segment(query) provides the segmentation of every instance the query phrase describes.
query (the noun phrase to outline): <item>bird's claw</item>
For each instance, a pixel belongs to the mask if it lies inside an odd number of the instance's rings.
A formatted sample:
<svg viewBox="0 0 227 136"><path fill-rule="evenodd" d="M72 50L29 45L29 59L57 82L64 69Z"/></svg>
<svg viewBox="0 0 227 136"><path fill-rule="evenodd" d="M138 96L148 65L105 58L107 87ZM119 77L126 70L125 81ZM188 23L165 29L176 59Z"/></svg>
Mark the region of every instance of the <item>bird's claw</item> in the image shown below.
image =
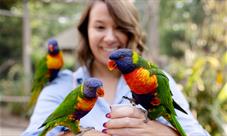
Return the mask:
<svg viewBox="0 0 227 136"><path fill-rule="evenodd" d="M143 113L144 113L145 120L144 118L143 122L146 123L148 122L148 111L142 108L137 108Z"/></svg>
<svg viewBox="0 0 227 136"><path fill-rule="evenodd" d="M135 100L132 98L126 97L128 96L123 96L123 98L129 100L129 102L133 105L131 106L136 106Z"/></svg>
<svg viewBox="0 0 227 136"><path fill-rule="evenodd" d="M144 113L145 119L143 122L146 123L148 122L148 111L145 109L138 107L139 110ZM123 98L129 100L132 105L132 106L136 106L136 104L135 99L127 97L128 96L123 96Z"/></svg>

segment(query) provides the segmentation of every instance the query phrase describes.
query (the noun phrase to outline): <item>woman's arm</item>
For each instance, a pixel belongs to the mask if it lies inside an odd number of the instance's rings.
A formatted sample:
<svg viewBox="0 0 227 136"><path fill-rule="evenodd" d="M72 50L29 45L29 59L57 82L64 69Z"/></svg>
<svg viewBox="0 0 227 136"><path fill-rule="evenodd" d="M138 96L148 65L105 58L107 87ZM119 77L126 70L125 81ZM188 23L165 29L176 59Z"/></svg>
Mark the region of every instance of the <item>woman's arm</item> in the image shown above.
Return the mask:
<svg viewBox="0 0 227 136"><path fill-rule="evenodd" d="M22 136L35 136L39 134L43 128L39 128L46 119L57 107L64 99L67 94L71 91L73 86L72 81L72 74L70 71L66 70L64 71L59 73L58 77L53 81L46 86L42 91L39 97L33 113L30 119L30 121L29 125L25 131L23 132ZM56 135L60 130L61 132L62 127L57 127L55 128L49 132L49 135Z"/></svg>
<svg viewBox="0 0 227 136"><path fill-rule="evenodd" d="M82 134L78 134L78 136L105 136L110 136L110 135L102 133L98 131L94 130L89 130L91 131L88 131ZM77 135L74 134L70 131L65 131L67 132L62 132L57 135L58 136L77 136Z"/></svg>

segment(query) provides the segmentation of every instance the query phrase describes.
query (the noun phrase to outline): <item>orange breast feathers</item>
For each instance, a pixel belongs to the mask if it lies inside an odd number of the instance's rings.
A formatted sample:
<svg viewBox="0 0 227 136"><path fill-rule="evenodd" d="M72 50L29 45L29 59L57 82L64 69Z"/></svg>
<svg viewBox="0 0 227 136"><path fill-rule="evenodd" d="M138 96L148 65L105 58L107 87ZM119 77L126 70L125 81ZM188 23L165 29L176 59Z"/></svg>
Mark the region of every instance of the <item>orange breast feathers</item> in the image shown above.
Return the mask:
<svg viewBox="0 0 227 136"><path fill-rule="evenodd" d="M150 75L150 72L148 70L141 68L137 68L139 69L135 69L133 72L126 74L124 74L124 77L126 81L130 88L134 93L139 94L153 93L155 92L157 87L158 87L158 84L156 75Z"/></svg>
<svg viewBox="0 0 227 136"><path fill-rule="evenodd" d="M63 61L63 57L62 52L57 53L59 54L52 56L54 55L48 55L47 58L47 63L48 69L59 69L63 66L64 62Z"/></svg>
<svg viewBox="0 0 227 136"><path fill-rule="evenodd" d="M77 106L75 108L79 110L86 111L90 111L94 106L96 102L97 98L89 99L83 99L79 97L78 98L78 103L74 106Z"/></svg>

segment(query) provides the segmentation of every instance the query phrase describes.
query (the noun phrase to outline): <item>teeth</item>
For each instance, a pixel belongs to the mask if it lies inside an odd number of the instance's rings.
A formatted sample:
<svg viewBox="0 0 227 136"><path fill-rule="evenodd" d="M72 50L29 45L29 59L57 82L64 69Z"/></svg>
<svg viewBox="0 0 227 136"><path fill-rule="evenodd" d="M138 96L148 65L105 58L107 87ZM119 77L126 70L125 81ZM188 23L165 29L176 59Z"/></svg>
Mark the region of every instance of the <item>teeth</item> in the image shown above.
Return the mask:
<svg viewBox="0 0 227 136"><path fill-rule="evenodd" d="M119 48L115 47L117 48L103 48L103 50L110 52L117 50Z"/></svg>

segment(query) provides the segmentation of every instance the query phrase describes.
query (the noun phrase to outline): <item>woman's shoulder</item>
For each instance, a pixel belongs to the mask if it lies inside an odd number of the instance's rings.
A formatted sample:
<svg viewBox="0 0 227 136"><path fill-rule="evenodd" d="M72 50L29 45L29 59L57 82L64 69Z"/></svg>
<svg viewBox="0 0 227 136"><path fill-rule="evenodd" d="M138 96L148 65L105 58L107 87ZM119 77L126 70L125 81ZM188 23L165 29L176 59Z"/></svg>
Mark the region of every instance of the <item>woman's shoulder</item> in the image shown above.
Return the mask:
<svg viewBox="0 0 227 136"><path fill-rule="evenodd" d="M41 95L42 96L48 96L52 95L57 96L64 96L64 95L69 93L73 88L73 72L69 70L63 70L59 72L57 77L52 81L47 84L43 89Z"/></svg>
<svg viewBox="0 0 227 136"><path fill-rule="evenodd" d="M74 73L73 71L66 69L62 70L59 72L57 77L52 81L44 87L43 92L45 95L54 94L52 95L62 94L66 94L75 88L79 83L80 82L82 83L83 80L86 79L88 74L86 68L82 67L79 67Z"/></svg>
<svg viewBox="0 0 227 136"><path fill-rule="evenodd" d="M89 75L89 73L86 67L79 67L74 73L73 71L73 76L77 78L78 77L79 78L84 77L88 77Z"/></svg>
<svg viewBox="0 0 227 136"><path fill-rule="evenodd" d="M73 80L75 81L75 85L79 85L80 84L86 79L90 77L90 75L86 67L80 67L74 72L73 73Z"/></svg>
<svg viewBox="0 0 227 136"><path fill-rule="evenodd" d="M63 69L65 70L60 71L55 81L57 81L67 79L72 79L73 73L72 71L68 69Z"/></svg>

